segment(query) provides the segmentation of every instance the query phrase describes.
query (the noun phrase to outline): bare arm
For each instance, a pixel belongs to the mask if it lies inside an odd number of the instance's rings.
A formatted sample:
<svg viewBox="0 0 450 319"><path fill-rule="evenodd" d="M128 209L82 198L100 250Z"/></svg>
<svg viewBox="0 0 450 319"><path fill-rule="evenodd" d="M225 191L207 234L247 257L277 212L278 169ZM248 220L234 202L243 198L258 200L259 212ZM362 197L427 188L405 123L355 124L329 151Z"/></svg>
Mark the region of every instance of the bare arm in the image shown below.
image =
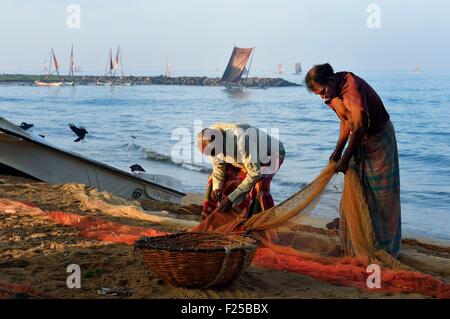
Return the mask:
<svg viewBox="0 0 450 319"><path fill-rule="evenodd" d="M338 164L337 170L345 173L346 169L347 171L349 161L356 151L360 145L366 132L367 128L367 114L360 110L356 109L352 111L353 129L350 135L348 146Z"/></svg>
<svg viewBox="0 0 450 319"><path fill-rule="evenodd" d="M345 120L341 119L340 124L340 131L337 143L334 151L330 157L330 160L336 161L336 163L340 159L345 146L347 143L350 133L347 123Z"/></svg>

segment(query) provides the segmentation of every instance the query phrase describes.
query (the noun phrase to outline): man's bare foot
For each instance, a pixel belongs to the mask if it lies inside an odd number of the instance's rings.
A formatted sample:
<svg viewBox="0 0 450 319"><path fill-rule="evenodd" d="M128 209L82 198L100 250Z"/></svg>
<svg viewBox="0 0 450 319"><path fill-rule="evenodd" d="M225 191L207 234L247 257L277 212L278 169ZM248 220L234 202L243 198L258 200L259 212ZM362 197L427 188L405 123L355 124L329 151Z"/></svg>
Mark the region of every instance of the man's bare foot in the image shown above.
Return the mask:
<svg viewBox="0 0 450 319"><path fill-rule="evenodd" d="M339 218L335 218L333 221L327 224L326 223L326 228L329 230L338 230L339 228Z"/></svg>

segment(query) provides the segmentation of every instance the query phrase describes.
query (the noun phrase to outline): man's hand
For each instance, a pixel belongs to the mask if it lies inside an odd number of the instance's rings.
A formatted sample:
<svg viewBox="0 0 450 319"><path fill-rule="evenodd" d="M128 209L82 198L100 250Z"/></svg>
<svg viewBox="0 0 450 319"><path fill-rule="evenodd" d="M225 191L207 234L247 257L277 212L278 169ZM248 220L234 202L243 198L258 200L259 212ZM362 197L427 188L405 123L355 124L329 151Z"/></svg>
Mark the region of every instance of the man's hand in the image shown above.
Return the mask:
<svg viewBox="0 0 450 319"><path fill-rule="evenodd" d="M218 211L221 212L225 212L231 209L232 205L232 202L227 198L229 197L224 196L223 200L222 198L219 204L219 207Z"/></svg>
<svg viewBox="0 0 450 319"><path fill-rule="evenodd" d="M223 196L222 191L219 189L215 190L213 190L211 194L212 201L213 200L219 202L222 200Z"/></svg>
<svg viewBox="0 0 450 319"><path fill-rule="evenodd" d="M349 164L349 160L342 158L342 160L341 158L337 164L336 171L337 172L341 172L345 174L348 169Z"/></svg>
<svg viewBox="0 0 450 319"><path fill-rule="evenodd" d="M331 161L338 162L341 158L341 156L342 152L337 151L339 150L334 150L334 152L330 155L329 160Z"/></svg>

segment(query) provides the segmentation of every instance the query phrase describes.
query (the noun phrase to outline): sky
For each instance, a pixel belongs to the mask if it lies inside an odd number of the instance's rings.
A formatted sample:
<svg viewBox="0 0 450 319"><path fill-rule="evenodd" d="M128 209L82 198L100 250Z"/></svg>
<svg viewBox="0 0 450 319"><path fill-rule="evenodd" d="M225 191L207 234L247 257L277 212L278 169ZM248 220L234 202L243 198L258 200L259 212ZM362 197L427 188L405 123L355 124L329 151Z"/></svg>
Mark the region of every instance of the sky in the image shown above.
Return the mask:
<svg viewBox="0 0 450 319"><path fill-rule="evenodd" d="M329 62L338 70L365 71L411 71L419 64L423 70L450 70L450 2L439 0L265 0L15 0L2 0L0 12L0 73L40 73L52 46L62 66L62 72L67 72L70 44L74 44L76 60L86 74L103 74L110 48L114 50L120 45L125 73L134 75L161 74L168 58L176 74L192 71L206 72L225 68L234 45L241 47L255 47L252 69L259 72L276 70L278 63L283 64L287 70L296 62L301 62L305 70L315 64ZM67 8L69 4L78 4L80 9L80 28L69 28ZM367 11L370 4L378 5L380 21L379 28L368 28L367 21L374 13Z"/></svg>

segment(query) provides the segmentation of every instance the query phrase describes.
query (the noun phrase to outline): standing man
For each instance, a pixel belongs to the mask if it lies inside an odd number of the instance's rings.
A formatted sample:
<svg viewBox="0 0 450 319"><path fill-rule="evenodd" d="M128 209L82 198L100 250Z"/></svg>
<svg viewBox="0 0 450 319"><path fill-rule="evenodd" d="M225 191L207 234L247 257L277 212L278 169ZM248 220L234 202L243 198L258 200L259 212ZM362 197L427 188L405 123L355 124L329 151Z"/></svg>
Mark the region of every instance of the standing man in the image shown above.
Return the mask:
<svg viewBox="0 0 450 319"><path fill-rule="evenodd" d="M401 234L400 179L397 146L394 127L380 97L370 85L361 78L350 72L339 72L335 73L330 64L315 65L306 75L305 80L308 90L320 96L324 101L336 114L340 120L340 133L335 149L329 158L337 163L337 171L345 173L351 161L361 181L372 221L376 239L376 248L383 249L397 259L400 250Z"/></svg>
<svg viewBox="0 0 450 319"><path fill-rule="evenodd" d="M232 208L247 218L254 214L274 206L274 202L270 192L270 184L273 177L279 169L285 157L285 151L282 143L278 140L259 129L246 124L218 123L199 132L197 136L197 143L200 150L203 154L209 156L213 166L213 171L208 180L206 195L202 212L202 220L206 219L217 207L219 212L225 213Z"/></svg>

